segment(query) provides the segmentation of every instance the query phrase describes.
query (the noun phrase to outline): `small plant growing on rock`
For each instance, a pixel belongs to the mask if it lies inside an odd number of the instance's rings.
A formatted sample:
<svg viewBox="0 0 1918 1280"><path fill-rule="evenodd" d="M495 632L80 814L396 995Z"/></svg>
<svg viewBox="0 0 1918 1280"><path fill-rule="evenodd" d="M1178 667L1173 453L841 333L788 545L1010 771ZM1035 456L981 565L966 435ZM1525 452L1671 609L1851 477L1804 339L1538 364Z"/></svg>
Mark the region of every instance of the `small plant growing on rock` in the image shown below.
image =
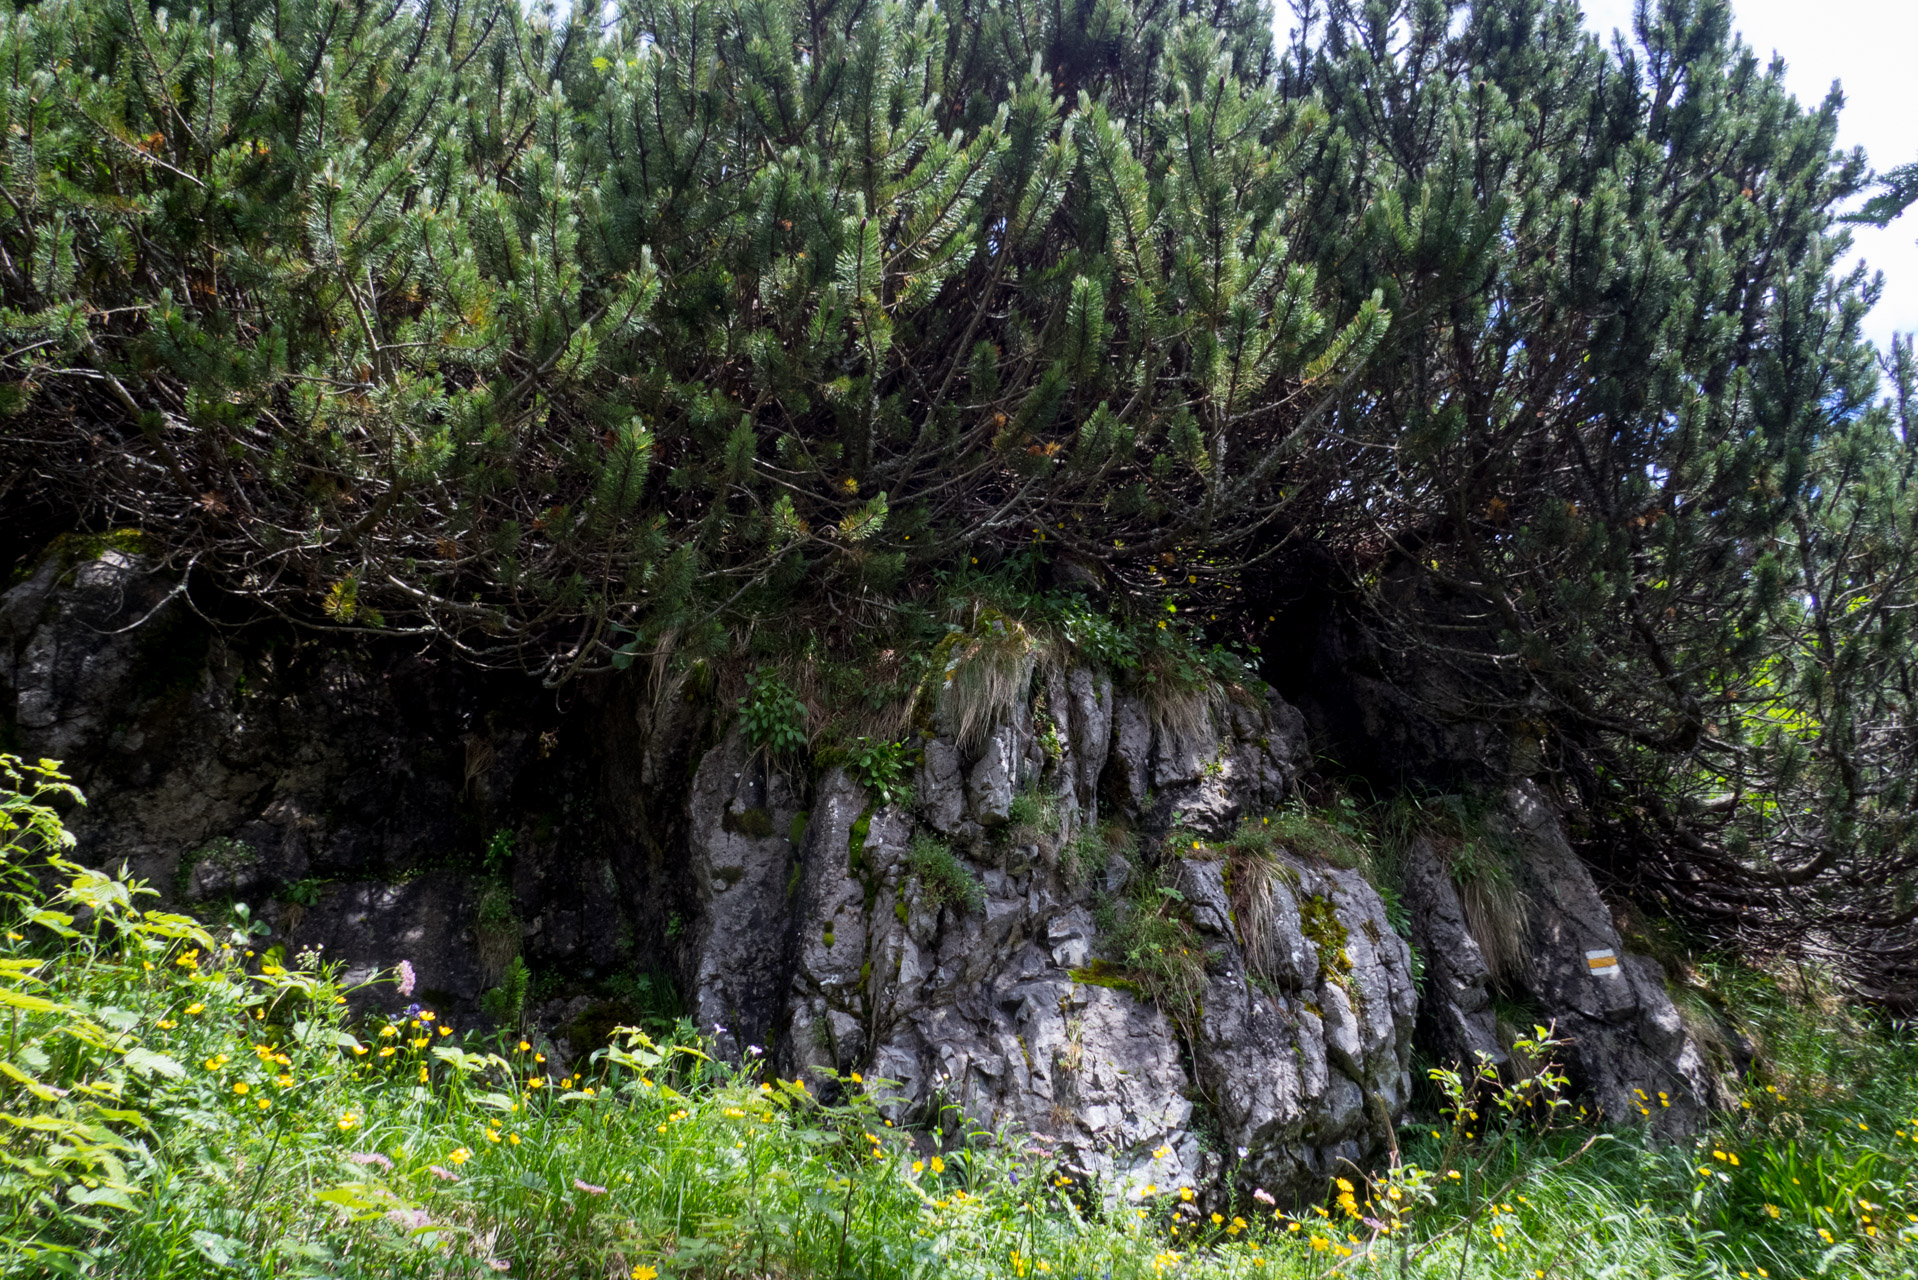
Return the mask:
<svg viewBox="0 0 1918 1280"><path fill-rule="evenodd" d="M908 851L907 864L909 871L919 880L925 902L935 909L947 905L966 912L981 911L985 904L985 890L983 885L946 844L922 833L915 837Z"/></svg>
<svg viewBox="0 0 1918 1280"><path fill-rule="evenodd" d="M1009 840L1016 844L1049 839L1057 835L1061 826L1062 814L1057 799L1034 788L1018 792L1011 799L1008 806L1008 820L1005 833Z"/></svg>
<svg viewBox="0 0 1918 1280"><path fill-rule="evenodd" d="M514 856L516 847L515 833L509 828L498 828L489 838L483 860L485 875L498 876L502 874L507 864Z"/></svg>
<svg viewBox="0 0 1918 1280"><path fill-rule="evenodd" d="M1164 881L1163 872L1136 869L1120 894L1103 895L1094 910L1100 948L1118 964L1125 978L1176 1022L1189 1027L1195 1020L1204 988L1207 953L1188 917L1183 894Z"/></svg>
<svg viewBox="0 0 1918 1280"><path fill-rule="evenodd" d="M848 773L865 788L875 804L907 806L911 801L912 789L907 779L910 763L906 746L901 743L878 740L862 736L846 751L846 768Z"/></svg>
<svg viewBox="0 0 1918 1280"><path fill-rule="evenodd" d="M1337 867L1360 870L1372 878L1375 839L1356 801L1348 796L1338 796L1331 805L1309 806L1303 803L1291 804L1272 816L1269 824L1272 841L1299 855L1316 859Z"/></svg>
<svg viewBox="0 0 1918 1280"><path fill-rule="evenodd" d="M477 949L483 975L489 980L499 980L507 971L511 962L516 959L521 939L521 925L516 912L512 892L506 885L496 882L486 886L479 902L476 921Z"/></svg>
<svg viewBox="0 0 1918 1280"><path fill-rule="evenodd" d="M1077 887L1086 884L1105 871L1114 855L1125 859L1131 855L1135 842L1131 834L1109 821L1094 827L1083 827L1061 847L1058 855L1060 876L1068 887Z"/></svg>
<svg viewBox="0 0 1918 1280"><path fill-rule="evenodd" d="M483 1011L502 1027L517 1028L523 1013L531 979L530 972L521 957L515 954L506 966L500 983L482 994L480 1002Z"/></svg>
<svg viewBox="0 0 1918 1280"><path fill-rule="evenodd" d="M775 756L789 756L804 750L807 743L805 727L807 712L804 704L776 671L763 667L747 677L747 691L738 704L741 723L749 742Z"/></svg>

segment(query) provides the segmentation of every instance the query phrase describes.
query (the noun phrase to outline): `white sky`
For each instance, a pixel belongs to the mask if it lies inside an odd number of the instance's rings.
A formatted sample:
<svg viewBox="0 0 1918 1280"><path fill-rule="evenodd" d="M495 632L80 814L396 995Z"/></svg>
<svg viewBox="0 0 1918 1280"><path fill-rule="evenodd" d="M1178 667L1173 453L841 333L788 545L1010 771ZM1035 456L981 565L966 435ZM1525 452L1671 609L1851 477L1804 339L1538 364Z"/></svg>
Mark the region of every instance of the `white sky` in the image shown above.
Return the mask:
<svg viewBox="0 0 1918 1280"><path fill-rule="evenodd" d="M1787 87L1805 105L1821 101L1835 79L1841 82L1847 101L1840 118L1840 144L1845 147L1862 146L1879 172L1918 159L1918 0L1733 0L1734 26L1763 59L1775 52L1785 58ZM1863 225L1853 229L1855 249L1871 267L1885 272L1885 293L1867 323L1867 333L1883 348L1892 334L1918 332L1918 205L1905 215L1883 231ZM1630 31L1633 0L1581 0L1589 26L1608 36L1613 29Z"/></svg>

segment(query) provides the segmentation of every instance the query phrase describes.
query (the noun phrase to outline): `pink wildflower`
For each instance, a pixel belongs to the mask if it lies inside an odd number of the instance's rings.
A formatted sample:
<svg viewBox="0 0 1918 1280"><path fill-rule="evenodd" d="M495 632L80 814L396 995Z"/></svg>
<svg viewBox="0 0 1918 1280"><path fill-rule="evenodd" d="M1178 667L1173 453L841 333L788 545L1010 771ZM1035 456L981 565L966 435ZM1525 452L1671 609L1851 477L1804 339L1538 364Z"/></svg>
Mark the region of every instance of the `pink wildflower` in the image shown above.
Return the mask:
<svg viewBox="0 0 1918 1280"><path fill-rule="evenodd" d="M576 1189L591 1195L604 1195L608 1188L588 1183L575 1177L573 1184Z"/></svg>

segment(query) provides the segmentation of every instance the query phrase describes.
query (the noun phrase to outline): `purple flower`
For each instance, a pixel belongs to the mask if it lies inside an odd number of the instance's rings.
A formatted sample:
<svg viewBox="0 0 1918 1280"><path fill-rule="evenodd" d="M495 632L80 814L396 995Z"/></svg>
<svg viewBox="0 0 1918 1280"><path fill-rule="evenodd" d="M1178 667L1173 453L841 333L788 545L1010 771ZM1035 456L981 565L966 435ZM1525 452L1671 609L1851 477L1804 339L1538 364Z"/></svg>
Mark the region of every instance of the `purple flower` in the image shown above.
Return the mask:
<svg viewBox="0 0 1918 1280"><path fill-rule="evenodd" d="M576 1189L591 1195L605 1195L608 1188L588 1183L575 1177L573 1184Z"/></svg>
<svg viewBox="0 0 1918 1280"><path fill-rule="evenodd" d="M416 981L416 975L413 967L409 961L403 959L398 963L397 970L399 980L398 991L401 996L410 996L414 989Z"/></svg>
<svg viewBox="0 0 1918 1280"><path fill-rule="evenodd" d="M754 1044L746 1046L746 1051L749 1056L756 1057L763 1055L764 1050L761 1046Z"/></svg>
<svg viewBox="0 0 1918 1280"><path fill-rule="evenodd" d="M1276 1204L1275 1198L1271 1194L1261 1187L1255 1189L1252 1194L1254 1199L1269 1206Z"/></svg>
<svg viewBox="0 0 1918 1280"><path fill-rule="evenodd" d="M456 1183L462 1180L457 1175L439 1165L431 1165L428 1170L432 1175L444 1181Z"/></svg>
<svg viewBox="0 0 1918 1280"><path fill-rule="evenodd" d="M346 1157L350 1162L364 1167L377 1166L384 1170L392 1170L392 1161L387 1157L378 1153L363 1153L351 1153Z"/></svg>
<svg viewBox="0 0 1918 1280"><path fill-rule="evenodd" d="M431 1219L426 1211L419 1209L396 1209L387 1211L385 1216L395 1224L409 1231L419 1231L431 1226Z"/></svg>
<svg viewBox="0 0 1918 1280"><path fill-rule="evenodd" d="M727 1034L728 1029L716 1021L713 1025L713 1035L716 1037Z"/></svg>

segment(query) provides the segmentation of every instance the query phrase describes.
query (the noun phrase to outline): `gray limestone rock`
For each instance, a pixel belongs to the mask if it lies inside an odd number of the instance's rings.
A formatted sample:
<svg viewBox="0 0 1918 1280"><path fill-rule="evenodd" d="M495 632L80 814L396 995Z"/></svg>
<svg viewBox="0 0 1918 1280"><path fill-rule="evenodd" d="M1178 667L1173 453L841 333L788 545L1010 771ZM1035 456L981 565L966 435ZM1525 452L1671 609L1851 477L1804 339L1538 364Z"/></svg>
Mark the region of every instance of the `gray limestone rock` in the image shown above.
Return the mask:
<svg viewBox="0 0 1918 1280"><path fill-rule="evenodd" d="M1096 814L1098 780L1106 761L1113 730L1114 696L1110 674L1076 666L1066 674L1066 718L1074 761L1072 782L1080 808L1089 814Z"/></svg>
<svg viewBox="0 0 1918 1280"><path fill-rule="evenodd" d="M1625 1123L1645 1122L1664 1134L1695 1133L1715 1100L1716 1083L1665 988L1662 970L1647 958L1627 954L1590 874L1567 842L1559 816L1536 786L1525 782L1506 793L1510 833L1519 850L1513 866L1528 903L1520 981L1541 1016L1568 1043L1568 1071L1576 1085L1595 1100L1605 1117ZM1616 962L1602 963L1607 952Z"/></svg>
<svg viewBox="0 0 1918 1280"><path fill-rule="evenodd" d="M610 683L560 717L543 691L475 694L416 654L238 651L194 624L167 641L169 680L153 679L157 633L124 626L146 615L170 627L180 601L133 558L111 553L66 569L52 561L0 598L0 690L27 751L76 758L95 802L77 821L85 857L134 857L137 870L192 895L272 898L301 876L323 886L308 907L263 903L277 930L367 973L408 957L439 999L470 1007L488 981L476 928L482 895L510 904L511 936L530 958L590 982L665 969L727 1057L764 1045L782 1075L857 1071L896 1082L884 1102L892 1119L930 1118L951 1104L982 1126L1015 1126L1116 1196L1135 1183L1198 1186L1221 1176L1222 1156L1201 1139L1195 1101L1246 1179L1273 1191L1316 1191L1341 1162L1374 1159L1407 1101L1415 996L1411 952L1360 873L1284 854L1179 860L1170 882L1204 949L1203 999L1175 1017L1133 993L1102 948L1094 908L1138 870L1115 858L1098 887L1062 874L1060 847L1102 812L1126 820L1149 855L1175 818L1217 838L1283 802L1304 759L1303 719L1278 697L1153 708L1085 665L1023 672L1024 699L963 752L942 699L922 740L913 812L878 805L839 768L809 783L770 765L694 684L663 671ZM1573 1040L1573 1072L1614 1117L1662 1096L1658 1122L1673 1131L1695 1123L1710 1099L1710 1077L1652 962L1624 955L1615 976L1594 976L1585 951L1620 947L1607 910L1541 796L1521 787L1508 800L1529 911L1521 992ZM1405 859L1405 900L1427 971L1426 1034L1446 1052L1497 1051L1489 970L1435 845L1416 842ZM984 892L976 909L915 874L909 850L923 836L937 836ZM1011 823L1014 796L1036 786L1058 820ZM595 997L570 993L541 1007L583 1026Z"/></svg>
<svg viewBox="0 0 1918 1280"><path fill-rule="evenodd" d="M1153 732L1144 704L1136 698L1119 694L1114 704L1109 753L1103 775L1109 790L1122 809L1135 812L1142 807L1149 792Z"/></svg>
<svg viewBox="0 0 1918 1280"><path fill-rule="evenodd" d="M967 778L967 798L969 815L984 828L999 827L1008 821L1011 802L1019 783L1024 767L1018 732L1013 725L1002 725L989 734L979 760L974 764Z"/></svg>
<svg viewBox="0 0 1918 1280"><path fill-rule="evenodd" d="M965 779L960 751L947 740L930 738L922 741L922 762L917 773L915 800L928 825L940 833L951 834L958 830L964 817L966 804Z"/></svg>
<svg viewBox="0 0 1918 1280"><path fill-rule="evenodd" d="M1287 859L1272 863L1237 862L1229 869L1235 892L1248 909L1242 916L1227 901L1227 868L1218 861L1184 861L1177 882L1211 951L1208 981L1191 1045L1198 1081L1213 1102L1227 1143L1244 1150L1246 1176L1269 1188L1301 1189L1324 1172L1334 1150L1373 1151L1409 1096L1412 1029L1416 1003L1408 947L1391 929L1381 898L1357 873ZM1256 973L1246 957L1246 928L1290 936L1268 946L1261 960L1277 973ZM1319 939L1304 938L1308 916Z"/></svg>
<svg viewBox="0 0 1918 1280"><path fill-rule="evenodd" d="M1507 1058L1496 1037L1490 991L1492 976L1480 945L1469 928L1459 896L1431 838L1422 835L1412 841L1400 860L1405 904L1425 967L1425 998L1419 1021L1429 1044L1441 1061L1472 1064L1482 1056L1500 1064Z"/></svg>
<svg viewBox="0 0 1918 1280"><path fill-rule="evenodd" d="M788 777L748 744L737 726L701 760L688 800L687 842L697 922L691 944L695 977L690 1010L702 1030L715 1034L717 1052L737 1062L747 1045L768 1043L777 1024L785 977L786 936L790 921L786 894L798 852L791 837L800 812L800 798Z"/></svg>

